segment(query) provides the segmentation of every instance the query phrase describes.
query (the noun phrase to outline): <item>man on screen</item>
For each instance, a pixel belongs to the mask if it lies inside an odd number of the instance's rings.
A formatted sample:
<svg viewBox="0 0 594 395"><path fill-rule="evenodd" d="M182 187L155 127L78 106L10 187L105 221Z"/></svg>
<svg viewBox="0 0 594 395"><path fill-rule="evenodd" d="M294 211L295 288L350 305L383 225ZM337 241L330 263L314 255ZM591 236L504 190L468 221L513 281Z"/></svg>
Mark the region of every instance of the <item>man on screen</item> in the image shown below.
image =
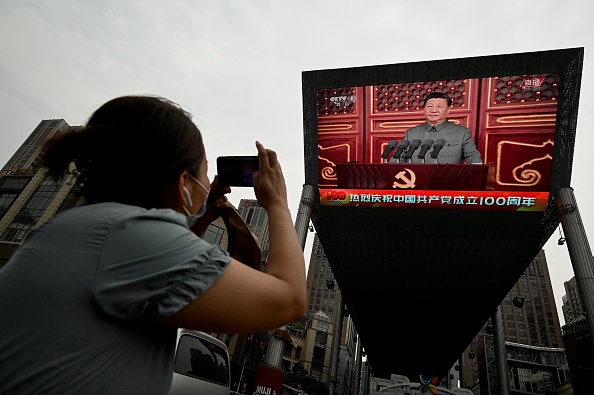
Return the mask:
<svg viewBox="0 0 594 395"><path fill-rule="evenodd" d="M416 149L410 158L411 163L437 163L460 164L463 160L469 164L482 164L481 155L472 139L469 128L451 123L447 120L452 104L452 98L444 92L432 92L425 97L424 104L424 115L427 122L409 129L405 133L404 139L409 141L420 140L424 146L427 140L431 140L431 144L439 140L443 140L443 146L439 151L437 158L432 158L431 154L435 148L429 149L425 148L426 153L423 158L418 157L423 148ZM389 162L405 162L409 161L404 157L406 150L398 157L393 157Z"/></svg>

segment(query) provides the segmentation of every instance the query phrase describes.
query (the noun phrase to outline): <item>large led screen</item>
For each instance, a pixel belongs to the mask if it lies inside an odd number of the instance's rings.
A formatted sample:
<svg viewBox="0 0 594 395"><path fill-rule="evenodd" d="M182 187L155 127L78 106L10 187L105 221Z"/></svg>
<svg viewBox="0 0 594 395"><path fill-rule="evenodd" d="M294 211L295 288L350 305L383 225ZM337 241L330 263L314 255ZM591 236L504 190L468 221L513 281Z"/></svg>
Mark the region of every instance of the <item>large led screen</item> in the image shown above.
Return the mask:
<svg viewBox="0 0 594 395"><path fill-rule="evenodd" d="M442 378L464 351L560 223L555 197L560 189L570 186L584 48L336 69L303 72L304 142L306 183L316 191L311 218L331 268L325 278L335 279L377 378L399 373L413 380L421 374ZM447 116L449 124L465 131L463 140L479 152L468 156L469 163L454 163L453 147L408 129L425 123L424 98L433 91L447 94L453 100ZM420 140L418 148L408 154L414 139ZM397 152L403 140L409 141L405 151ZM437 134L447 130L438 124ZM396 318L397 325L384 324Z"/></svg>
<svg viewBox="0 0 594 395"><path fill-rule="evenodd" d="M447 208L478 210L545 211L550 197L556 134L565 119L559 119L560 101L567 92L563 90L564 76L571 68L571 60L581 53L582 49L575 49L484 57L304 72L304 88L305 118L307 146L315 152L315 166L307 166L308 180L319 188L320 204L344 206ZM439 161L446 148L439 151L438 140L416 141L421 144L415 151L404 135L407 130L425 122L424 97L433 92L443 92L452 99L447 120L450 124L466 127L482 159L483 165L458 164L446 165ZM566 102L561 105L567 117L569 97L565 97ZM426 154L421 163L415 159L424 150ZM399 161L393 160L398 151Z"/></svg>

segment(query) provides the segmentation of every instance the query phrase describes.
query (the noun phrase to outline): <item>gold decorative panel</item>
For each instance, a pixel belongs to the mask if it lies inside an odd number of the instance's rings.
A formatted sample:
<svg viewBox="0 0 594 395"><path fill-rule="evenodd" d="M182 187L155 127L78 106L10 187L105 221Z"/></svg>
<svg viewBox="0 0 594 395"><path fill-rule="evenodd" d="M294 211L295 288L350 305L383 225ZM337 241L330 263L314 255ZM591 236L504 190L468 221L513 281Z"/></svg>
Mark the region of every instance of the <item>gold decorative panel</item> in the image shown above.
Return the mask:
<svg viewBox="0 0 594 395"><path fill-rule="evenodd" d="M379 85L373 87L373 101L371 102L373 114L406 110L421 110L423 107L423 100L426 95L433 92L441 92L448 93L453 100L453 108L468 108L468 104L467 95L470 88L470 80L451 80L449 81L439 81L421 82L397 84Z"/></svg>

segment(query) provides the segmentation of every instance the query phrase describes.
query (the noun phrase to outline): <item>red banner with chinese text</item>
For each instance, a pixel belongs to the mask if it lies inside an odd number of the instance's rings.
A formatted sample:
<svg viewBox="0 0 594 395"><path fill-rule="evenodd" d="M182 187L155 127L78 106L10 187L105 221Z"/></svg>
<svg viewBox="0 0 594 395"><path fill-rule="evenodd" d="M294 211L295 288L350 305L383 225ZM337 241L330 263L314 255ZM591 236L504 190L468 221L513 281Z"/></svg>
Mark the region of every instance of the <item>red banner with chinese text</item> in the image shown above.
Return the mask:
<svg viewBox="0 0 594 395"><path fill-rule="evenodd" d="M408 208L432 208L478 210L532 211L544 211L547 205L549 192L488 191L463 191L441 190L417 190L403 191L389 190L321 188L320 193L320 205L345 206L383 207Z"/></svg>

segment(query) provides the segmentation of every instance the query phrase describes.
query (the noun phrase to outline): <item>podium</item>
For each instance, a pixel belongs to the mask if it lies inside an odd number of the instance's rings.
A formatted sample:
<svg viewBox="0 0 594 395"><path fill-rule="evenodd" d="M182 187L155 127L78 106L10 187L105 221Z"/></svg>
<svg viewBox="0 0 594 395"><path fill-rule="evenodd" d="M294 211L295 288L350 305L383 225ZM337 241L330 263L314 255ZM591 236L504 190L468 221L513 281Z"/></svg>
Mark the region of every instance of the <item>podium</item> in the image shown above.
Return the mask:
<svg viewBox="0 0 594 395"><path fill-rule="evenodd" d="M348 189L385 189L408 190L422 189L431 190L483 190L488 189L489 169L489 164L446 164L390 163L363 164L358 163L338 163L336 167L337 171L337 187Z"/></svg>

